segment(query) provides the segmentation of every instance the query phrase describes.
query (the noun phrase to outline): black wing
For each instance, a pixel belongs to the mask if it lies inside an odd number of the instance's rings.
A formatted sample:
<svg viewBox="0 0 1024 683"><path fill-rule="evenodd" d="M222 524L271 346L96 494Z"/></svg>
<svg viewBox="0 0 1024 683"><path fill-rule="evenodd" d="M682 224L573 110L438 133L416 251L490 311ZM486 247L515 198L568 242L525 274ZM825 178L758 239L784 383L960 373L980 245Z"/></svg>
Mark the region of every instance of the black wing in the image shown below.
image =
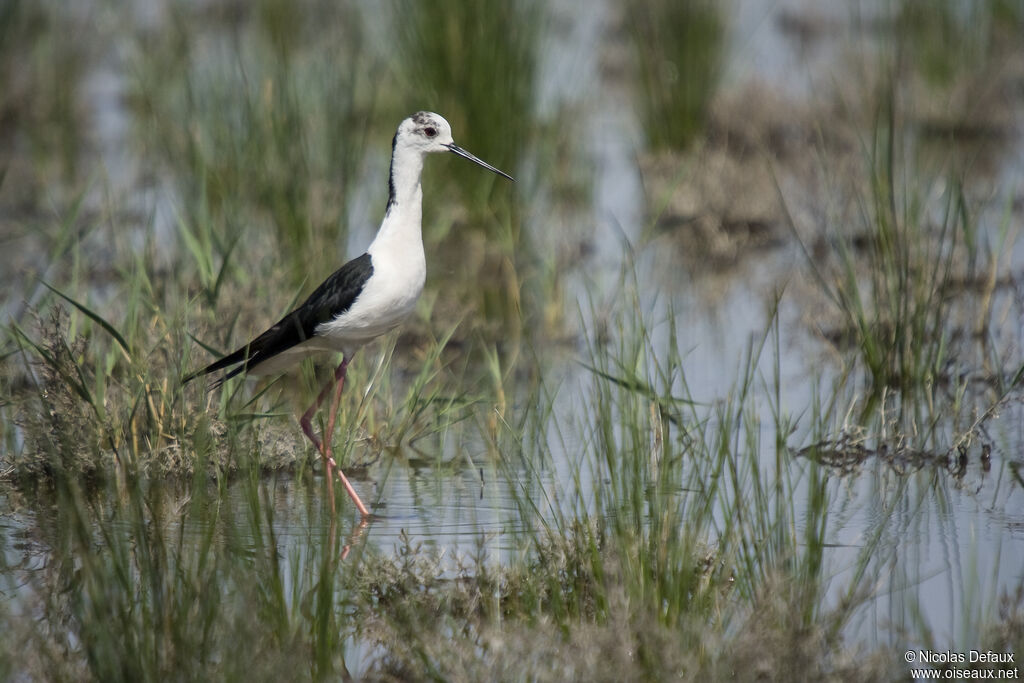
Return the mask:
<svg viewBox="0 0 1024 683"><path fill-rule="evenodd" d="M365 253L344 265L325 280L303 303L249 343L209 365L184 377L183 382L241 363L222 378L221 382L313 337L317 326L332 319L348 310L359 296L373 272L370 254Z"/></svg>

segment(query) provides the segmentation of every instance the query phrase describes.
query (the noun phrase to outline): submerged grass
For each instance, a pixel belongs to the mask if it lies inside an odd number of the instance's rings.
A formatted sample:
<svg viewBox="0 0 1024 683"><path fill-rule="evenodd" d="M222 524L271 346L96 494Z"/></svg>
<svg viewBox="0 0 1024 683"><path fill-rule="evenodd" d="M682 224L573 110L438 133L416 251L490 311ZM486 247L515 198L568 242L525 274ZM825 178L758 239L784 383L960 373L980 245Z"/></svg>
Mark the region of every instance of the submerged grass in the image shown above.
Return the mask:
<svg viewBox="0 0 1024 683"><path fill-rule="evenodd" d="M613 310L608 342L594 340L585 354L586 370L571 384L543 388L519 400L516 421L504 420L492 438L525 526L514 535L520 559L497 569L478 558L459 558L453 571L408 540L397 557L370 557L361 572L360 607L383 654L372 663L371 675L407 679L525 678L530 680L650 678L703 679L829 675L845 680L870 680L891 668L881 659L856 660L843 644L842 627L865 605L887 557L877 535L860 549L839 602L826 597L837 585L826 572L825 553L833 538L828 511L836 488L822 466L794 463L784 439L793 429L785 413L774 406L771 425L762 423L759 384L778 382L778 377L760 378L761 356L777 344L778 323L750 348L745 372L730 395L714 406L700 406L689 398L675 317L656 322L638 298L635 283L625 279ZM552 405L560 391L580 397L579 425L559 423ZM776 434L774 466L763 464L764 434ZM553 488L549 470L568 467L569 488ZM757 655L742 654L757 643Z"/></svg>
<svg viewBox="0 0 1024 683"><path fill-rule="evenodd" d="M830 217L828 258L821 258L821 251L800 242L809 269L833 308L835 325L819 330L841 350L854 349L855 369L865 375L868 394L874 399L865 403L867 412L873 411L885 391L906 396L908 405L932 405L918 400L922 397L955 396L964 390L963 382L987 366L985 339L989 338L992 296L1001 263L998 257L1009 234L1006 225L995 235L979 230L980 208L967 200L962 179L946 176L928 185L923 179L926 172L913 166L899 122L894 94L888 98L864 151L868 177L861 190L853 190L854 216ZM991 385L1001 387L1007 367L988 371Z"/></svg>
<svg viewBox="0 0 1024 683"><path fill-rule="evenodd" d="M282 547L277 536L273 493L282 483L261 482L256 470L240 483L242 499L236 507L224 507L224 491L198 475L186 490L129 476L121 486L106 485L85 490L76 476L58 476L44 496L54 512L36 512L31 528L35 542L50 548L45 566L29 575L29 585L22 588L23 606L35 615L36 627L16 619L5 632L21 641L31 656L19 658L22 673L49 680L72 678L116 681L215 678L223 680L279 680L305 671L304 679L330 678L344 671L344 644L339 639L347 619L342 609L346 596L339 582L339 549L344 540L334 527L316 526L301 547ZM240 643L252 648L239 656Z"/></svg>
<svg viewBox="0 0 1024 683"><path fill-rule="evenodd" d="M881 594L919 610L903 593L918 580L913 558L903 559L917 518L896 513L946 489L929 470L901 474L882 465L868 475L873 521L857 529L859 542L851 546L838 541L849 533L843 510L865 504L840 472L813 459L796 458L793 444L820 442L848 417L852 409L840 401L804 417L789 414L779 402L780 321L776 315L763 335L752 341L733 391L711 406L690 399L675 315L640 300L634 270L614 289L621 293L608 317L589 312L587 319L608 319L610 328L588 342L581 375L556 387L541 385L516 401L518 407L490 437L525 525L513 534L516 558L496 568L475 555L446 562L407 538L397 557L370 555L360 573L359 607L382 654L371 662L370 677L422 680L628 678L697 680L828 677L837 680L873 680L902 676L898 656L883 645L867 654L847 640L850 628L876 619ZM1019 641L1022 634L1012 623L1020 602L1007 595L1001 617L984 608L976 616L986 646ZM899 639L940 648L927 620L894 623ZM569 425L557 418L559 393L581 404ZM990 587L964 601L993 603L999 599ZM947 485L960 486L960 477L951 471ZM886 422L884 408L872 419Z"/></svg>

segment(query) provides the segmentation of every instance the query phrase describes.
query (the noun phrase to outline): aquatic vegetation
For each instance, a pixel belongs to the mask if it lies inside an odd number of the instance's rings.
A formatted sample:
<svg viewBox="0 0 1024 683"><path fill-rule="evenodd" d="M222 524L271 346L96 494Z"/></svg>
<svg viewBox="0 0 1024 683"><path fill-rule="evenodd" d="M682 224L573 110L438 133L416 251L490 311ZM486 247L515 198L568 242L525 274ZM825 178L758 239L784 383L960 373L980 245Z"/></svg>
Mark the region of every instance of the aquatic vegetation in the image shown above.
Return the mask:
<svg viewBox="0 0 1024 683"><path fill-rule="evenodd" d="M683 150L703 132L710 101L716 90L722 71L726 23L721 5L703 0L659 0L655 2L632 1L622 3L623 21L627 27L635 57L639 88L638 97L648 148L653 151L668 149Z"/></svg>
<svg viewBox="0 0 1024 683"><path fill-rule="evenodd" d="M564 205L548 187L564 176L563 157L606 159L635 170L644 142L622 143L599 107L622 86L614 55L636 57L638 121L668 178L709 171L686 147L707 148L702 120L727 60L728 10L690 3L667 8L623 3L577 37L577 17L545 3L396 3L385 10L312 0L168 6L149 19L98 10L104 71L88 60L69 66L56 94L90 92L119 115L106 119L76 100L64 109L75 171L62 175L61 151L45 125L18 139L0 163L0 312L0 678L21 680L310 679L552 680L891 679L906 677L905 651L1024 650L1024 595L1020 576L1022 312L1019 279L1020 202L1010 137L980 175L964 172L972 153L936 164L900 70L882 58L869 78L843 80L844 91L765 116L748 129L712 121L713 130L752 134L716 146L732 168L768 161L789 227L706 269L680 211L674 224L628 225L621 216L656 216L639 190L619 215L597 215L585 190ZM511 190L454 163L423 189L439 196L427 233L430 274L416 320L359 355L341 403L334 454L381 515L364 525L342 495L331 510L319 461L303 442L292 405L310 401L331 365L305 364L297 381L229 382L216 394L179 378L286 312L349 252L348 236L381 218L388 136L410 108L448 112L468 148L525 179ZM578 103L571 135L532 109L556 42L583 39L601 94ZM36 42L33 66L66 49L54 6L10 3L2 10ZM137 173L106 175L78 137L94 116L118 129L110 138ZM810 17L784 17L810 55L846 24ZM568 224L586 239L568 254L545 254L551 233ZM0 47L0 80L12 76L26 42L18 37ZM595 193L635 180L594 165ZM401 35L402 54L382 63L377 33ZM14 117L23 126L49 107L37 92ZM667 75L685 61L693 90L665 88ZM736 175L720 174L723 198L750 190ZM886 22L855 26L888 49ZM85 87L111 71L119 82L98 94Z"/></svg>

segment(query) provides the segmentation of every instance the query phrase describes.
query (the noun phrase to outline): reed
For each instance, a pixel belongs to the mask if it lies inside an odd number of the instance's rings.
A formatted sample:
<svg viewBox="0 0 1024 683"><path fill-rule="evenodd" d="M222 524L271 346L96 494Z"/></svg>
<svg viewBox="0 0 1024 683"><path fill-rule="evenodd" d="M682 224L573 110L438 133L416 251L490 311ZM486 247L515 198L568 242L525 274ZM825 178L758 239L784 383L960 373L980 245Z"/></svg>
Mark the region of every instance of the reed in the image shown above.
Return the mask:
<svg viewBox="0 0 1024 683"><path fill-rule="evenodd" d="M641 117L648 147L651 151L684 150L703 132L710 100L717 87L723 68L726 21L719 5L705 0L686 0L681 2L630 0L620 4L635 59Z"/></svg>

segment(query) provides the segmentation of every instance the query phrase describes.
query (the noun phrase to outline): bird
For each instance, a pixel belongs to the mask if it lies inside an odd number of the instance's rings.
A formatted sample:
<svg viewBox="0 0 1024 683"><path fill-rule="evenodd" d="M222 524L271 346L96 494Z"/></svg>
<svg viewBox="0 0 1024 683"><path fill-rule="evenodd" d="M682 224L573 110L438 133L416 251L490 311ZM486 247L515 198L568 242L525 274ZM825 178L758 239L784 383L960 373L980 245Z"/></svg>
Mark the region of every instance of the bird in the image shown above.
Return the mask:
<svg viewBox="0 0 1024 683"><path fill-rule="evenodd" d="M332 273L299 306L243 346L204 367L183 376L182 383L223 370L228 371L210 385L211 391L236 375L264 376L282 374L310 355L326 352L342 353L340 365L299 420L303 431L325 461L329 493L333 504L332 472L336 473L365 523L372 515L331 454L331 438L349 363L360 347L398 327L412 312L425 284L426 260L422 239L422 198L421 175L427 154L451 152L513 182L514 178L455 144L449 122L437 113L421 111L401 121L393 138L388 199L382 223L367 250ZM322 440L315 435L311 420L333 386L335 390Z"/></svg>

